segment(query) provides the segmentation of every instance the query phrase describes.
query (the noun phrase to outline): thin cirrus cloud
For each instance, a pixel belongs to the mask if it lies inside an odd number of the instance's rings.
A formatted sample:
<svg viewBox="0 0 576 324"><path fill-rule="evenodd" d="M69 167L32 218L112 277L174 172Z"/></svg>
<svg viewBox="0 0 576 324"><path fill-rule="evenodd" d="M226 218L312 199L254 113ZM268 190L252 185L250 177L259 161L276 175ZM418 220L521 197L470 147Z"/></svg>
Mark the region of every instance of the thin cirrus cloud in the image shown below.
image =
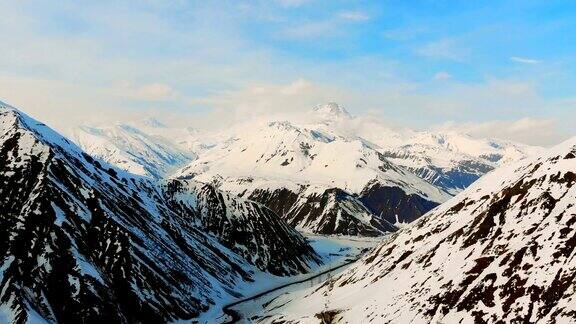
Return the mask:
<svg viewBox="0 0 576 324"><path fill-rule="evenodd" d="M283 29L281 33L282 36L290 40L315 40L318 38L328 38L337 39L347 33L347 29L350 25L359 24L370 20L370 18L366 13L359 11L341 11L326 18L317 20L301 21L292 24Z"/></svg>
<svg viewBox="0 0 576 324"><path fill-rule="evenodd" d="M416 53L417 55L433 59L439 59L457 61L462 61L465 55L465 52L463 48L459 47L457 41L451 38L445 38L426 43L416 49Z"/></svg>
<svg viewBox="0 0 576 324"><path fill-rule="evenodd" d="M437 80L441 81L444 80L448 80L452 78L452 75L449 73L445 71L440 71L436 73L433 78L435 79L433 80Z"/></svg>
<svg viewBox="0 0 576 324"><path fill-rule="evenodd" d="M305 4L310 2L312 0L277 0L277 1L281 6L288 7L299 7Z"/></svg>
<svg viewBox="0 0 576 324"><path fill-rule="evenodd" d="M132 82L124 81L119 83L114 89L118 95L118 96L133 100L156 101L166 101L175 99L180 95L171 86L163 83L153 83L140 85L136 85Z"/></svg>
<svg viewBox="0 0 576 324"><path fill-rule="evenodd" d="M523 57L513 56L509 58L511 59L509 60L519 63L526 64L530 64L532 65L541 63L541 61L536 59Z"/></svg>
<svg viewBox="0 0 576 324"><path fill-rule="evenodd" d="M359 11L345 11L338 13L338 15L337 16L345 20L354 21L366 21L370 19L370 18L366 13Z"/></svg>
<svg viewBox="0 0 576 324"><path fill-rule="evenodd" d="M507 139L520 142L528 142L532 144L545 146L558 142L558 130L559 126L557 120L550 118L542 118L540 119L527 117L515 120L498 120L475 123L470 122L462 123L448 122L434 128L440 130L449 130L467 134L477 137L487 137ZM535 132L536 128L539 131Z"/></svg>

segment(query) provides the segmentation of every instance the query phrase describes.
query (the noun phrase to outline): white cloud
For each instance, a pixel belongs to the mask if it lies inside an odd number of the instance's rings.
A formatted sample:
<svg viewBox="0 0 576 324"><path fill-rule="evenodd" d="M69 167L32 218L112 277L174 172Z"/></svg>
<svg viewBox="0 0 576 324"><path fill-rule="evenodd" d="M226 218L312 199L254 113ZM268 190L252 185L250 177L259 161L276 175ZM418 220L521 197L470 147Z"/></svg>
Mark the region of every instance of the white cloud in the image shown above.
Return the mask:
<svg viewBox="0 0 576 324"><path fill-rule="evenodd" d="M370 18L366 13L359 11L343 11L338 14L338 18L339 17L345 20L352 21L366 21L370 19Z"/></svg>
<svg viewBox="0 0 576 324"><path fill-rule="evenodd" d="M342 33L335 27L339 24L333 20L325 20L321 21L301 22L296 24L289 26L285 28L281 31L281 35L289 39L296 40L314 40L320 37L334 37Z"/></svg>
<svg viewBox="0 0 576 324"><path fill-rule="evenodd" d="M439 81L451 79L452 77L453 76L449 73L445 71L440 71L436 73L433 78L435 79L433 80L439 80Z"/></svg>
<svg viewBox="0 0 576 324"><path fill-rule="evenodd" d="M281 35L287 38L295 40L315 40L320 37L325 38L333 38L342 36L347 34L348 32L346 25L363 22L371 19L368 15L360 11L342 11L324 19L316 20L312 20L298 21L288 26L281 31Z"/></svg>
<svg viewBox="0 0 576 324"><path fill-rule="evenodd" d="M131 82L124 81L126 82L120 82L114 90L118 96L129 98L127 99L150 101L166 101L170 100L175 99L179 96L177 92L170 86L166 84L160 83L153 83L136 86Z"/></svg>
<svg viewBox="0 0 576 324"><path fill-rule="evenodd" d="M527 58L521 57L514 56L510 57L510 61L511 60L518 63L527 64L537 64L541 63L541 61L531 58Z"/></svg>
<svg viewBox="0 0 576 324"><path fill-rule="evenodd" d="M82 124L110 122L122 119L131 115L127 109L116 104L110 97L108 89L82 86L83 85L42 78L21 77L12 75L0 74L0 100L18 108L47 124L59 130Z"/></svg>
<svg viewBox="0 0 576 324"><path fill-rule="evenodd" d="M560 132L557 120L546 118L541 119L528 117L509 121L505 120L499 120L476 123L471 122L465 123L461 123L449 122L439 126L434 127L434 129L445 130L452 130L468 134L475 137L494 138L504 139L536 145L548 146L557 144L567 135Z"/></svg>
<svg viewBox="0 0 576 324"><path fill-rule="evenodd" d="M445 59L457 61L461 61L465 55L462 48L460 48L455 40L446 38L430 42L425 44L419 48L416 49L416 53L421 56L437 59Z"/></svg>
<svg viewBox="0 0 576 324"><path fill-rule="evenodd" d="M281 6L288 7L298 7L310 2L312 0L277 0L277 1Z"/></svg>
<svg viewBox="0 0 576 324"><path fill-rule="evenodd" d="M285 84L256 84L232 91L221 92L208 97L196 99L191 102L192 105L200 105L212 107L212 112L204 117L217 120L221 123L232 123L265 116L285 116L306 111L318 104L331 101L342 102L346 100L346 94L334 88L314 83L305 79L298 79Z"/></svg>

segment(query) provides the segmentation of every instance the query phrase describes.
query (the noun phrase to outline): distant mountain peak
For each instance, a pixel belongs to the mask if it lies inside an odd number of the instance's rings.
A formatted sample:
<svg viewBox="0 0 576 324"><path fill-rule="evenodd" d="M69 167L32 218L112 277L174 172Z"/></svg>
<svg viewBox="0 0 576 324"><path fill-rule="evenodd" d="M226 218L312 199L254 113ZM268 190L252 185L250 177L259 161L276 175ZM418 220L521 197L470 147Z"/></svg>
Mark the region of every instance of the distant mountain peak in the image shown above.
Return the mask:
<svg viewBox="0 0 576 324"><path fill-rule="evenodd" d="M332 120L339 119L347 119L352 118L352 115L343 107L337 103L333 102L328 102L330 103L322 104L318 105L313 108L313 112L324 119Z"/></svg>
<svg viewBox="0 0 576 324"><path fill-rule="evenodd" d="M157 119L153 117L151 117L141 121L141 124L144 126L155 128L166 128L166 125Z"/></svg>
<svg viewBox="0 0 576 324"><path fill-rule="evenodd" d="M9 110L11 110L16 109L11 106L7 104L2 101L0 101L0 109Z"/></svg>

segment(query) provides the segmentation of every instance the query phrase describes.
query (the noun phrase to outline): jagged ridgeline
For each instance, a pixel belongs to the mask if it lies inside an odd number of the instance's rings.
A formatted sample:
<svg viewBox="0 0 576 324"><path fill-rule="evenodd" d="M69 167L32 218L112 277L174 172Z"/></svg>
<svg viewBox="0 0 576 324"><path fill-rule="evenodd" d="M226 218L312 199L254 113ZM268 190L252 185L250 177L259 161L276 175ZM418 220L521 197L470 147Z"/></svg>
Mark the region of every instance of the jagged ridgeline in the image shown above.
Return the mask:
<svg viewBox="0 0 576 324"><path fill-rule="evenodd" d="M347 271L335 279L305 291L287 295L270 302L259 321L268 322L275 320L307 322L317 314L333 314L335 321L357 323L576 323L576 137L537 157L518 162L490 173L456 197L390 237L380 246L365 256ZM325 295L331 296L330 306L327 310L323 308Z"/></svg>
<svg viewBox="0 0 576 324"><path fill-rule="evenodd" d="M230 197L207 185L200 186L186 181L177 181L158 183L150 178L133 175L92 158L70 142L41 123L4 104L0 104L0 322L22 322L38 319L54 322L76 323L85 322L157 322L193 318L216 302L235 294L235 286L251 281L254 273L261 270L280 275L297 274L307 271L320 260L304 238L268 209L258 204Z"/></svg>
<svg viewBox="0 0 576 324"><path fill-rule="evenodd" d="M404 168L392 163L373 145L359 137L341 136L330 128L324 129L317 125L299 125L288 122L271 122L240 133L232 139L217 145L174 174L173 178L190 179L213 184L222 190L262 203L273 210L295 228L304 232L369 236L379 236L396 230L396 225L411 222L451 197L448 193L432 185Z"/></svg>
<svg viewBox="0 0 576 324"><path fill-rule="evenodd" d="M392 129L383 122L362 116L353 116L343 107L335 103L328 103L294 116L289 120L276 120L270 117L248 122L241 122L225 129L211 128L203 131L166 125L156 120L135 121L103 127L85 126L72 129L69 133L71 138L87 152L132 173L159 178L184 178L211 184L224 191L264 204L300 231L324 234L378 236L391 232L418 218L439 204L444 202L493 169L537 152L539 148L493 139L478 139L454 132L435 132Z"/></svg>

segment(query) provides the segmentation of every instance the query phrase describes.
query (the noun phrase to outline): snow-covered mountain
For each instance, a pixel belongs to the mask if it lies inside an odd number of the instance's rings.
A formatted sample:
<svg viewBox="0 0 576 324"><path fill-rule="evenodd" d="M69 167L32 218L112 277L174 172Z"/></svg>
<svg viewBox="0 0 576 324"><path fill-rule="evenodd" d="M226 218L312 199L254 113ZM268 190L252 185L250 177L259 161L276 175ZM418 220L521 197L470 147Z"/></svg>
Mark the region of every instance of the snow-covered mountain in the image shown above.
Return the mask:
<svg viewBox="0 0 576 324"><path fill-rule="evenodd" d="M331 104L314 109L323 120L318 124L298 124L286 121L251 124L235 133L231 138L208 151L172 176L213 184L222 190L263 203L280 215L299 230L325 234L376 235L395 230L394 224L410 222L447 199L450 195L386 159L376 146L359 137L344 135L329 128L330 121L349 117L348 113L337 105Z"/></svg>
<svg viewBox="0 0 576 324"><path fill-rule="evenodd" d="M538 148L509 142L475 138L451 132L419 132L407 130L394 130L381 122L363 117L355 117L338 104L331 103L315 107L309 112L290 121L280 120L255 121L237 125L223 131L199 132L195 130L168 127L156 120L150 120L101 128L85 127L71 131L73 139L86 151L129 172L161 178L193 178L239 196L263 203L300 230L326 234L377 235L395 230L397 226L411 221L465 188L492 169L538 152Z"/></svg>
<svg viewBox="0 0 576 324"><path fill-rule="evenodd" d="M574 323L576 319L576 202L576 137L544 153L539 157L527 159L493 171L454 198L407 227L392 235L381 245L365 256L351 268L332 280L311 288L281 296L265 304L266 311L255 322L289 321L316 323L321 316L343 322L416 323Z"/></svg>
<svg viewBox="0 0 576 324"><path fill-rule="evenodd" d="M393 146L384 146L383 154L392 161L403 166L420 177L452 194L456 194L467 187L483 175L496 168L542 152L541 148L505 141L489 139L478 139L465 135L453 132L430 132L426 131L411 134L401 141L401 144Z"/></svg>
<svg viewBox="0 0 576 324"><path fill-rule="evenodd" d="M165 183L165 198L172 210L184 215L195 215L188 219L188 224L195 226L217 237L224 246L230 249L261 270L277 275L291 275L308 272L310 265L319 264L319 260L308 245L306 240L270 209L257 203L240 198L218 190L211 185L181 180L171 180Z"/></svg>
<svg viewBox="0 0 576 324"><path fill-rule="evenodd" d="M316 106L307 116L308 122L274 121L248 124L231 131L228 140L217 145L174 175L214 184L223 190L263 203L287 219L289 223L300 230L326 234L376 235L395 230L393 226L410 222L468 186L486 173L501 165L524 158L537 152L539 148L503 141L477 139L456 133L395 131L377 122L360 120L352 116L342 107L334 103Z"/></svg>
<svg viewBox="0 0 576 324"><path fill-rule="evenodd" d="M330 102L330 103L318 105L313 108L312 112L315 118L318 118L325 121L335 121L352 118L352 115L343 107L334 102Z"/></svg>
<svg viewBox="0 0 576 324"><path fill-rule="evenodd" d="M0 322L48 321L77 323L101 321L116 322L162 322L178 319L191 319L215 303L235 295L238 286L251 281L254 273L261 270L280 275L302 273L318 263L319 258L301 235L264 207L255 203L230 197L209 186L177 181L160 184L150 178L130 174L91 157L69 141L42 124L0 102L0 210L0 317Z"/></svg>
<svg viewBox="0 0 576 324"><path fill-rule="evenodd" d="M131 173L159 178L163 178L197 157L197 153L204 149L201 144L195 142L195 131L191 129L181 129L169 128L153 118L130 124L117 124L112 126L100 127L83 126L68 130L68 134L73 141L88 153Z"/></svg>

